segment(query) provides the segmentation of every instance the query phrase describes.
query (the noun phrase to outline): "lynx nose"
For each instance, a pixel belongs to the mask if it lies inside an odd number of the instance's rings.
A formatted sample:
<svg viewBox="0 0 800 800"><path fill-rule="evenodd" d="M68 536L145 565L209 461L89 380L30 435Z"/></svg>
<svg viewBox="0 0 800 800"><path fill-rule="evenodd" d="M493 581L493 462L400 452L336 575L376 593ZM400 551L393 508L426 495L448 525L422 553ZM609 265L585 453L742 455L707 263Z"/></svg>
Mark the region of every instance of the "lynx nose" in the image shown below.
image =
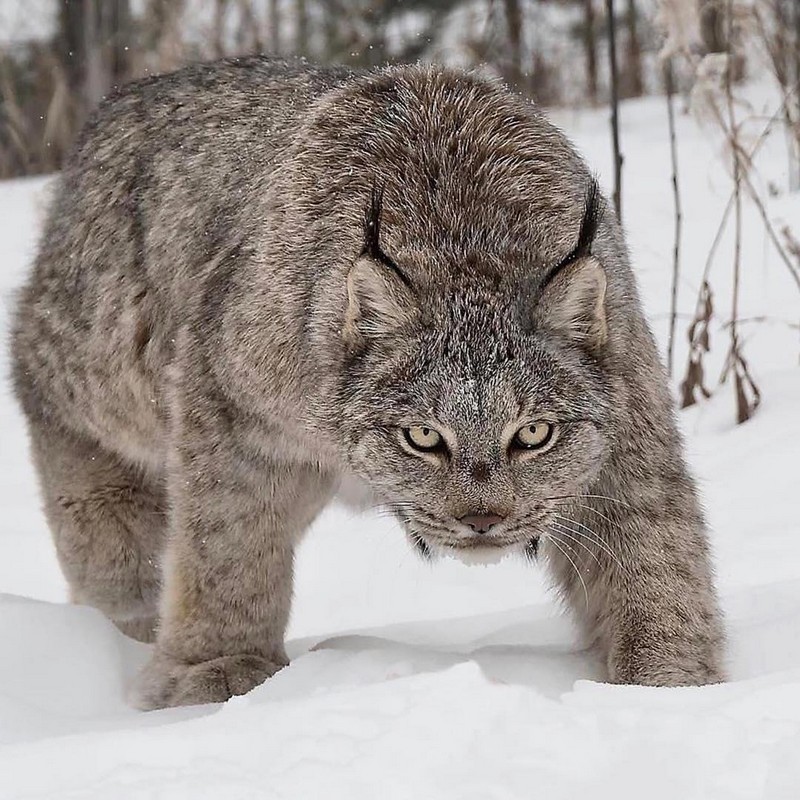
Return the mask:
<svg viewBox="0 0 800 800"><path fill-rule="evenodd" d="M475 533L482 534L488 533L492 527L503 521L504 517L493 513L487 514L479 514L467 515L460 518L459 521L472 529Z"/></svg>

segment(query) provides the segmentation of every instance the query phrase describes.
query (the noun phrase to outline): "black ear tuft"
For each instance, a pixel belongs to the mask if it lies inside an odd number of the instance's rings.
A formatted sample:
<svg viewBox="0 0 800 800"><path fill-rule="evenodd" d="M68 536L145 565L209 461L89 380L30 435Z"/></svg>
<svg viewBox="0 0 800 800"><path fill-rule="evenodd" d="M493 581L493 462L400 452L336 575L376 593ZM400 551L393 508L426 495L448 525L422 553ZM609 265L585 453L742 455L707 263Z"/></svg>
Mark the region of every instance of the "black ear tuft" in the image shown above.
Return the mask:
<svg viewBox="0 0 800 800"><path fill-rule="evenodd" d="M579 258L589 256L602 218L603 203L597 180L593 177L587 187L584 204L584 210L577 242L575 246L551 271L547 280L551 279L562 269Z"/></svg>
<svg viewBox="0 0 800 800"><path fill-rule="evenodd" d="M383 206L384 188L374 183L364 215L364 246L361 254L351 268L347 278L347 294L348 300L343 330L343 337L353 344L366 339L383 338L417 318L418 308L410 281L401 269L381 248L380 241Z"/></svg>
<svg viewBox="0 0 800 800"><path fill-rule="evenodd" d="M381 261L380 238L380 230L383 205L384 187L374 183L370 194L370 200L365 210L364 219L364 245L362 255Z"/></svg>
<svg viewBox="0 0 800 800"><path fill-rule="evenodd" d="M382 250L380 242L383 210L384 186L373 183L368 204L365 210L364 219L364 243L361 256L369 258L383 265L394 272L407 287L411 288L411 284L408 278L396 263Z"/></svg>
<svg viewBox="0 0 800 800"><path fill-rule="evenodd" d="M545 275L533 312L533 318L537 327L558 333L592 351L596 351L604 345L607 338L605 307L607 281L605 273L600 263L592 254L592 247L602 218L603 202L596 179L592 178L587 188L583 216L577 242L574 248Z"/></svg>
<svg viewBox="0 0 800 800"><path fill-rule="evenodd" d="M593 176L587 189L584 207L584 212L575 255L577 257L590 255L592 246L594 242L601 219L602 209L602 201L597 180Z"/></svg>

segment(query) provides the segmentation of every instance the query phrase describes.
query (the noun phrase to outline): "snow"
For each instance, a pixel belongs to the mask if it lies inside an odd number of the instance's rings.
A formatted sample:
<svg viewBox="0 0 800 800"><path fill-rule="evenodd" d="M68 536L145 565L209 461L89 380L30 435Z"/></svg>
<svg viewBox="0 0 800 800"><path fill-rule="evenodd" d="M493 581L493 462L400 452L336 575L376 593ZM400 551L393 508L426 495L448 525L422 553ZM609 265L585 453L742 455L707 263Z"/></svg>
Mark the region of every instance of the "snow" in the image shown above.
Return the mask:
<svg viewBox="0 0 800 800"><path fill-rule="evenodd" d="M800 784L800 557L796 455L800 439L797 292L766 239L755 207L744 203L742 317L769 316L769 322L745 324L745 350L764 397L755 419L736 428L732 390L723 386L711 401L681 414L690 459L698 475L710 522L718 579L729 630L730 683L711 687L672 690L601 684L599 665L581 644L539 569L511 560L479 569L447 560L430 566L415 558L394 522L370 513L358 516L336 505L322 515L299 552L295 603L289 634L290 666L253 692L222 705L140 713L126 705L127 687L149 648L126 639L93 609L69 605L39 504L22 421L5 380L0 391L0 497L4 509L0 543L0 799L255 798L432 798L474 800L647 797L656 800L796 798ZM671 264L672 217L664 102L654 97L623 106L625 162L625 222L647 310L661 346L665 347ZM730 190L720 166L721 142L683 114L678 122L686 226L676 371L679 377L686 358L685 331L708 250ZM6 337L13 288L19 285L31 260L49 180L0 183L0 325ZM767 200L771 219L798 223L800 196L784 193L788 182L783 138L775 134L758 154L756 182L780 190ZM606 189L612 172L605 111L553 114L595 166ZM719 302L708 376L714 385L724 352L732 239L727 235L710 275ZM749 96L754 116L772 113L770 93L756 86Z"/></svg>
<svg viewBox="0 0 800 800"><path fill-rule="evenodd" d="M57 5L50 0L26 0L22 2L18 0L0 0L0 46L10 46L27 41L39 40L52 35L56 27L58 10Z"/></svg>

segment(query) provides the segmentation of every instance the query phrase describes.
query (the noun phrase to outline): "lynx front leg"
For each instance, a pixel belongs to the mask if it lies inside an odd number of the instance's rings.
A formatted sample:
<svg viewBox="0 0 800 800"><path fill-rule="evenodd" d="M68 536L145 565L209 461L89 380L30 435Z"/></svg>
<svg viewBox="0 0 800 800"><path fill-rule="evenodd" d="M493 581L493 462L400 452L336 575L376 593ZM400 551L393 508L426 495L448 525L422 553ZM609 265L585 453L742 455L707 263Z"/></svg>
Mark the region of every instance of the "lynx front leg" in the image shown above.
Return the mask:
<svg viewBox="0 0 800 800"><path fill-rule="evenodd" d="M181 455L182 466L174 477L172 534L167 555L161 623L154 655L139 677L136 693L140 707L151 708L224 701L233 695L245 693L288 663L284 648L284 635L290 609L293 552L296 541L331 495L333 478L311 465L269 463L247 464L247 456L224 449L222 440L213 437L201 446L186 446Z"/></svg>
<svg viewBox="0 0 800 800"><path fill-rule="evenodd" d="M676 504L665 501L671 511L649 512L645 509L587 500L595 510L558 523L553 536L559 546L549 551L554 570L576 614L584 622L589 637L601 646L612 682L661 686L700 685L724 680L723 658L724 636L714 588L702 520L693 508L694 498L689 494L686 513L675 513Z"/></svg>

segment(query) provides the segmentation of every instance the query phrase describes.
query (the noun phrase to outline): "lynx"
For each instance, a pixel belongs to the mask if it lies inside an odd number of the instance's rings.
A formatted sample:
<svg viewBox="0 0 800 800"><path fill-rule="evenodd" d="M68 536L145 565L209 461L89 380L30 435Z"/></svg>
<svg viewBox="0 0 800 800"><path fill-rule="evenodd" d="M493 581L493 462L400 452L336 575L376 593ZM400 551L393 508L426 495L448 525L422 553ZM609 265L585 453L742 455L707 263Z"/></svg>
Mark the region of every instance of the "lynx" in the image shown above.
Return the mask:
<svg viewBox="0 0 800 800"><path fill-rule="evenodd" d="M283 642L292 591L293 549L343 481L359 480L395 516L420 555L517 553L546 562L614 682L659 685L703 684L723 679L723 638L704 523L675 424L666 379L639 301L620 226L582 158L533 104L478 74L428 66L398 66L363 72L258 58L198 65L126 86L104 102L86 127L64 169L30 280L19 298L12 344L15 388L27 418L47 518L74 601L99 608L125 633L156 644L134 690L142 709L217 701L249 691L288 663Z"/></svg>

